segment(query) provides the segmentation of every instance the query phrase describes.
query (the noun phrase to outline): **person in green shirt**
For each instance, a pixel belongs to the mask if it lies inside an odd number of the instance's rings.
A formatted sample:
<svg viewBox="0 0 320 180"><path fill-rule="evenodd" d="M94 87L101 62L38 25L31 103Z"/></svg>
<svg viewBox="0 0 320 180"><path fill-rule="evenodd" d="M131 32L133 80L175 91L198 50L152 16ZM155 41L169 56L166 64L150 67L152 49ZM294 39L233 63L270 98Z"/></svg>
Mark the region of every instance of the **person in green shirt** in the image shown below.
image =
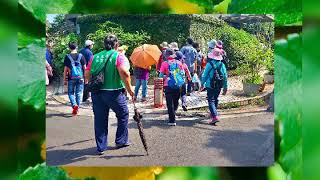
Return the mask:
<svg viewBox="0 0 320 180"><path fill-rule="evenodd" d="M95 54L91 62L89 62L85 75L89 78L90 74L98 73L106 64L104 82L103 87L97 92L92 92L92 98L94 117L94 122L95 136L98 154L102 155L107 148L108 122L109 109L115 112L117 119L117 127L115 143L118 148L125 147L130 145L128 138L128 124L129 112L125 92L125 88L129 94L133 99L134 93L131 84L130 73L127 67L126 58L124 54L117 51L119 45L117 37L114 35L108 35L104 40L105 50Z"/></svg>

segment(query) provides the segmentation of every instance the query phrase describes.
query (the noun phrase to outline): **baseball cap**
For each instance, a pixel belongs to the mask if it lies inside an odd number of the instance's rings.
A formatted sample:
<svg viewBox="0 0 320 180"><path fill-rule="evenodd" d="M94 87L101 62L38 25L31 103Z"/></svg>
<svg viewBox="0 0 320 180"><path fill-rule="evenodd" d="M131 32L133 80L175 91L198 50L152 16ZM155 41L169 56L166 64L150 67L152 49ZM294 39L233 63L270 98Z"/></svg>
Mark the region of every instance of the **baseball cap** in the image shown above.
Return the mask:
<svg viewBox="0 0 320 180"><path fill-rule="evenodd" d="M94 44L94 42L90 40L86 40L85 42L85 46L89 46Z"/></svg>

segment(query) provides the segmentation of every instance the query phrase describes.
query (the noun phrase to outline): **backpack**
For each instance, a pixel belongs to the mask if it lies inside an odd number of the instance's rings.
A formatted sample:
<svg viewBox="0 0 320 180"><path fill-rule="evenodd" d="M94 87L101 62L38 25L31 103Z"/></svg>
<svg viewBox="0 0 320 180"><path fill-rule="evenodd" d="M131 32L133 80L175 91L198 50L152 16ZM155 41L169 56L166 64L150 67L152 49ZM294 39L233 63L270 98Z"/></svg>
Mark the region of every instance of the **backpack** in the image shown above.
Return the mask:
<svg viewBox="0 0 320 180"><path fill-rule="evenodd" d="M74 60L69 53L68 55L67 55L70 61L71 61L70 78L73 79L83 79L83 71L82 66L80 61L82 57L82 54L79 53L77 60L75 62Z"/></svg>
<svg viewBox="0 0 320 180"><path fill-rule="evenodd" d="M184 70L182 70L177 62L177 60L174 61L176 62L170 63L168 61L169 66L168 69L168 86L174 89L179 89L185 82L185 74Z"/></svg>
<svg viewBox="0 0 320 180"><path fill-rule="evenodd" d="M212 67L211 71L212 70L214 70L214 72L213 76L210 80L210 87L214 89L219 88L220 90L223 86L224 84L224 78L222 73L221 70L223 63L221 62L219 67L218 68L216 67L215 66L211 60L210 62L209 62Z"/></svg>

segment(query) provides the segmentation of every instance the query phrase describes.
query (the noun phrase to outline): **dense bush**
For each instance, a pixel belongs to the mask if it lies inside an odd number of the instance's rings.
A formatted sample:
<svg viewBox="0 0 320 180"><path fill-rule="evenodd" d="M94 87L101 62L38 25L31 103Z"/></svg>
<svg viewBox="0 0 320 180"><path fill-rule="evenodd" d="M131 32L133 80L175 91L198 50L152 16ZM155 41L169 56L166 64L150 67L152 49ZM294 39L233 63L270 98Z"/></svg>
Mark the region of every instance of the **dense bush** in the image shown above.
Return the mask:
<svg viewBox="0 0 320 180"><path fill-rule="evenodd" d="M208 51L207 50L207 45L206 43L212 39L222 40L224 44L224 48L227 54L227 57L229 61L228 66L229 69L235 69L245 61L248 57L251 52L256 50L260 44L259 40L255 36L248 33L243 30L239 30L234 28L230 26L225 23L215 24L198 21L194 21L191 26L190 30L191 32L191 36L197 41L199 41L203 48L204 52Z"/></svg>
<svg viewBox="0 0 320 180"><path fill-rule="evenodd" d="M129 32L126 32L122 26L118 24L108 21L101 24L100 24L98 29L93 33L88 34L86 38L93 40L95 43L93 50L94 53L97 53L103 50L104 48L103 42L105 37L109 34L115 34L118 38L119 39L121 44L123 45L127 45L128 47L127 54L130 55L134 49L135 48L149 41L150 40L150 36L146 33L142 31L137 31L133 33Z"/></svg>
<svg viewBox="0 0 320 180"><path fill-rule="evenodd" d="M255 35L257 39L268 47L273 47L274 41L273 39L274 35L274 22L258 22L254 23L242 23L240 28L251 34Z"/></svg>
<svg viewBox="0 0 320 180"><path fill-rule="evenodd" d="M250 46L244 47L248 49L247 51L249 52L246 59L238 66L237 70L239 74L243 77L244 82L257 84L261 84L263 82L263 78L261 77L260 73L266 65L267 64L272 61L273 57L273 53L271 49L269 48L265 48L265 47L261 45L257 47L254 47ZM249 49L255 48L255 50L253 51Z"/></svg>
<svg viewBox="0 0 320 180"><path fill-rule="evenodd" d="M88 38L96 42L93 51L95 54L103 49L103 39L107 34L112 33L117 35L121 43L128 46L127 56L130 56L134 48L144 43L159 44L164 41L170 42L177 41L180 47L185 43L185 39L190 36L201 45L202 50L206 53L207 49L207 42L213 39L224 41L224 48L227 53L229 69L235 69L240 65L247 62L251 57L252 51L257 51L260 43L256 36L245 31L236 29L214 16L210 15L135 15L86 15L78 17L78 22L80 26L80 34L78 38L75 34L64 37L59 36L54 39L55 43L54 47L55 63L56 73L61 74L63 69L63 58L68 50L67 46L68 40L72 37L77 39L79 43L83 43ZM273 62L269 62L267 68L272 74ZM253 26L247 25L247 31L252 30ZM156 74L152 68L152 75ZM272 47L267 46L270 52Z"/></svg>
<svg viewBox="0 0 320 180"><path fill-rule="evenodd" d="M274 59L273 54L272 54L270 59L269 57L266 61L266 67L268 71L269 76L270 75L274 75ZM272 53L274 52L270 52Z"/></svg>
<svg viewBox="0 0 320 180"><path fill-rule="evenodd" d="M190 36L194 38L195 41L199 42L205 54L207 50L207 42L213 39L221 39L224 43L224 47L227 53L229 61L228 66L229 69L234 69L246 59L249 52L247 51L255 50L260 43L258 39L253 35L243 30L239 30L232 27L223 21L214 16L210 15L142 15L87 15L78 17L78 23L80 24L81 38L83 42L87 34L97 31L99 24L109 21L121 25L121 26L125 32L130 32L135 33L137 30L145 32L151 37L147 43L159 45L162 41L172 42L177 41L180 47L185 44L186 38ZM243 48L247 46L255 47L253 49Z"/></svg>
<svg viewBox="0 0 320 180"><path fill-rule="evenodd" d="M150 39L148 39L147 43L159 45L163 41L171 42L176 41L181 45L189 35L190 17L192 15L173 15L157 14L155 15L86 15L78 17L78 22L80 26L81 38L83 43L88 34L95 32L99 28L99 24L102 24L108 21L115 23L121 26L125 32L136 33L136 31L141 31L145 32L150 35Z"/></svg>

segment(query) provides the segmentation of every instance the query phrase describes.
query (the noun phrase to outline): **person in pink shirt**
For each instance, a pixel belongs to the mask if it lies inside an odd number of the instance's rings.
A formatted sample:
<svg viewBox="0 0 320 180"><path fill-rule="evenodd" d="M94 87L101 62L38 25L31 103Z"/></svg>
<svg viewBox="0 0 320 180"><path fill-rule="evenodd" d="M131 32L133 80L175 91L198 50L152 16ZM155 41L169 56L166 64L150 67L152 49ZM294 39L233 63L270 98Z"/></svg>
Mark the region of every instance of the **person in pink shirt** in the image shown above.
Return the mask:
<svg viewBox="0 0 320 180"><path fill-rule="evenodd" d="M184 71L183 66L181 62L175 59L176 55L173 50L169 48L170 49L167 49L165 53L166 57L168 57L167 61L163 62L160 69L160 78L164 78L164 88L165 92L166 102L169 118L168 126L176 126L176 119L175 115L178 108L179 103L181 86L184 82ZM178 82L176 83L171 83L173 82Z"/></svg>

